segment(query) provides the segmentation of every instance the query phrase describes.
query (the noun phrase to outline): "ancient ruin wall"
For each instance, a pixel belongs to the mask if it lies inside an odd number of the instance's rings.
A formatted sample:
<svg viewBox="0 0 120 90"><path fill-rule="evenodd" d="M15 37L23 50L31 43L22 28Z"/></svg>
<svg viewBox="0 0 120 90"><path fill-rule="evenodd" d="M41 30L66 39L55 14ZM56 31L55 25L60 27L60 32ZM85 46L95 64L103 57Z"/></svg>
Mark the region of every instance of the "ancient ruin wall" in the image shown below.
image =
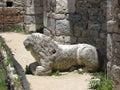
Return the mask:
<svg viewBox="0 0 120 90"><path fill-rule="evenodd" d="M120 0L108 0L108 9L107 9L109 13L108 15L107 24L107 33L108 31L107 38L107 59L108 57L107 70L108 76L112 78L113 82L114 82L115 90L119 90L120 88Z"/></svg>
<svg viewBox="0 0 120 90"><path fill-rule="evenodd" d="M17 24L22 25L21 23L23 23L23 22L24 6L23 8L24 4L24 0L0 0L0 31L10 31L14 29L15 27L18 28L16 26Z"/></svg>
<svg viewBox="0 0 120 90"><path fill-rule="evenodd" d="M42 29L43 27L43 0L0 0L0 31L11 31L15 29L22 29L26 31L27 32L31 32L35 31L39 30L38 31Z"/></svg>
<svg viewBox="0 0 120 90"><path fill-rule="evenodd" d="M106 35L107 37L106 28L106 15L107 8L106 10L107 3L106 5L106 0L44 0L44 28L44 34L48 35L52 37L57 41L63 44L69 44L82 43L86 43L91 44L97 47L103 56L104 57L106 57Z"/></svg>

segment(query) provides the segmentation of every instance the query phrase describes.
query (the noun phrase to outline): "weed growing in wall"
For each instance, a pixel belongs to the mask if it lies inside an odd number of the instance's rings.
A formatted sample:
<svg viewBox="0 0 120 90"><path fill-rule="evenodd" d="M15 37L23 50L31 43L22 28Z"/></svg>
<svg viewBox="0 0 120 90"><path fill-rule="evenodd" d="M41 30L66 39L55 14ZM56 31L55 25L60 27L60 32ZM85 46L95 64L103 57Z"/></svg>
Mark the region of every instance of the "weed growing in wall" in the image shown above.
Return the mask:
<svg viewBox="0 0 120 90"><path fill-rule="evenodd" d="M24 32L22 26L20 25L15 25L13 29L13 31L19 33L20 32Z"/></svg>

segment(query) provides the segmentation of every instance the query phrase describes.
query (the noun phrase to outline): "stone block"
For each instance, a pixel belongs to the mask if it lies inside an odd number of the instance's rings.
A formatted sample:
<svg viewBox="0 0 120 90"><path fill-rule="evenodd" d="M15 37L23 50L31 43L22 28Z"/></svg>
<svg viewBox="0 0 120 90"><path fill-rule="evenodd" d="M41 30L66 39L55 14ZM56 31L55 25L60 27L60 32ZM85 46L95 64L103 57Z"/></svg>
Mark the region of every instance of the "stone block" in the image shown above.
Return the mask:
<svg viewBox="0 0 120 90"><path fill-rule="evenodd" d="M43 24L43 15L25 15L24 18L24 23L27 24L33 24L31 23L38 24Z"/></svg>
<svg viewBox="0 0 120 90"><path fill-rule="evenodd" d="M37 7L41 7L42 9L43 5L43 0L34 0L34 6Z"/></svg>
<svg viewBox="0 0 120 90"><path fill-rule="evenodd" d="M7 7L3 9L3 10L4 15L13 15L20 14L24 14L24 12L23 7L15 7L11 8Z"/></svg>
<svg viewBox="0 0 120 90"><path fill-rule="evenodd" d="M113 34L113 40L119 42L120 42L120 34Z"/></svg>
<svg viewBox="0 0 120 90"><path fill-rule="evenodd" d="M107 27L107 25L106 21L107 23L107 19L105 15L99 15L97 19L97 21L101 23L102 25L103 23L106 24Z"/></svg>
<svg viewBox="0 0 120 90"><path fill-rule="evenodd" d="M114 44L113 47L111 51L113 51L113 55L117 58L119 58L119 59L117 59L120 67L120 62L119 62L120 58L120 45L119 40L118 42L114 42L115 46ZM117 65L118 65L118 64L117 63Z"/></svg>
<svg viewBox="0 0 120 90"><path fill-rule="evenodd" d="M62 35L68 35L66 36L70 35L71 37L72 33L71 27L72 27L71 23L67 20L56 20L56 26L55 31L57 36Z"/></svg>
<svg viewBox="0 0 120 90"><path fill-rule="evenodd" d="M97 38L99 38L99 31L95 30L91 30L90 32L90 36L96 39Z"/></svg>
<svg viewBox="0 0 120 90"><path fill-rule="evenodd" d="M120 84L120 67L116 65L114 65L113 64L112 69L113 80L116 86ZM115 89L118 90L120 89Z"/></svg>
<svg viewBox="0 0 120 90"><path fill-rule="evenodd" d="M4 15L4 22L2 23L12 23L10 24L14 23L18 23L23 22L23 16L21 15Z"/></svg>
<svg viewBox="0 0 120 90"><path fill-rule="evenodd" d="M0 7L4 7L4 4L1 0L0 3Z"/></svg>
<svg viewBox="0 0 120 90"><path fill-rule="evenodd" d="M75 22L74 29L76 33L76 29L80 34L79 30L82 31L87 29L87 24L88 26L87 22L77 22L76 24Z"/></svg>
<svg viewBox="0 0 120 90"><path fill-rule="evenodd" d="M54 19L59 20L65 19L65 14L56 14L54 13L52 14Z"/></svg>
<svg viewBox="0 0 120 90"><path fill-rule="evenodd" d="M91 41L90 38L85 37L87 38L85 38L79 37L77 41L77 43L89 43L90 45Z"/></svg>
<svg viewBox="0 0 120 90"><path fill-rule="evenodd" d="M75 6L76 0L56 0L56 13L74 13L75 11Z"/></svg>
<svg viewBox="0 0 120 90"><path fill-rule="evenodd" d="M42 27L44 26L33 24L28 24L26 25L25 23L24 27L26 32L35 32L36 30L41 28Z"/></svg>
<svg viewBox="0 0 120 90"><path fill-rule="evenodd" d="M98 22L98 17L99 19L98 15L89 15L89 19L90 21L94 21Z"/></svg>
<svg viewBox="0 0 120 90"><path fill-rule="evenodd" d="M101 39L106 39L107 35L107 33L103 32L105 33L101 32L103 33L99 33L101 34L99 35Z"/></svg>
<svg viewBox="0 0 120 90"><path fill-rule="evenodd" d="M35 7L42 7L43 5L43 0L25 0L25 4L26 2L25 6L28 7L34 6Z"/></svg>
<svg viewBox="0 0 120 90"><path fill-rule="evenodd" d="M120 33L120 31L118 27L118 25L116 21L111 20L107 22L107 32L110 33Z"/></svg>
<svg viewBox="0 0 120 90"><path fill-rule="evenodd" d="M76 13L84 15L88 15L88 8L84 6L85 7L77 7L76 9Z"/></svg>
<svg viewBox="0 0 120 90"><path fill-rule="evenodd" d="M15 7L24 7L25 5L25 0L14 0L13 5Z"/></svg>
<svg viewBox="0 0 120 90"><path fill-rule="evenodd" d="M107 32L107 24L105 22L101 24L101 29L103 32Z"/></svg>
<svg viewBox="0 0 120 90"><path fill-rule="evenodd" d="M82 37L84 38L89 37L87 38L92 37L90 35L90 31L88 30L83 30L82 33Z"/></svg>
<svg viewBox="0 0 120 90"><path fill-rule="evenodd" d="M82 19L82 15L80 14L67 14L66 19L69 20L74 23L78 22Z"/></svg>
<svg viewBox="0 0 120 90"><path fill-rule="evenodd" d="M28 7L32 6L34 2L32 1L34 0L25 0L25 4L27 8Z"/></svg>
<svg viewBox="0 0 120 90"><path fill-rule="evenodd" d="M34 16L26 15L24 17L24 23L27 24L35 23L35 17Z"/></svg>
<svg viewBox="0 0 120 90"><path fill-rule="evenodd" d="M25 9L26 12L24 13L29 14L43 14L43 7L36 7L32 6L30 7L26 7L26 11Z"/></svg>
<svg viewBox="0 0 120 90"><path fill-rule="evenodd" d="M5 15L7 16L4 16L4 23L9 23L7 24L14 23L14 21L13 16L9 15Z"/></svg>
<svg viewBox="0 0 120 90"><path fill-rule="evenodd" d="M89 22L88 25L88 29L91 30L100 30L101 28L101 24L99 23L95 23Z"/></svg>
<svg viewBox="0 0 120 90"><path fill-rule="evenodd" d="M91 15L98 15L100 10L99 8L89 8L88 10L88 14Z"/></svg>
<svg viewBox="0 0 120 90"><path fill-rule="evenodd" d="M2 16L3 12L3 7L0 7L0 13Z"/></svg>
<svg viewBox="0 0 120 90"><path fill-rule="evenodd" d="M13 20L14 18L14 23L21 23L22 22L23 24L23 15L18 15L14 16Z"/></svg>
<svg viewBox="0 0 120 90"><path fill-rule="evenodd" d="M0 15L0 24L4 23L3 19L3 15Z"/></svg>
<svg viewBox="0 0 120 90"><path fill-rule="evenodd" d="M15 26L14 24L4 24L3 29L5 31L13 31Z"/></svg>
<svg viewBox="0 0 120 90"><path fill-rule="evenodd" d="M81 27L77 24L75 24L74 27L74 29L73 33L75 37L80 37L82 34L83 28Z"/></svg>
<svg viewBox="0 0 120 90"><path fill-rule="evenodd" d="M77 38L76 38L72 36L66 36L64 37L65 41L65 44L75 44L77 42Z"/></svg>
<svg viewBox="0 0 120 90"><path fill-rule="evenodd" d="M77 9L83 6L84 5L84 1L82 0L76 0L76 7Z"/></svg>

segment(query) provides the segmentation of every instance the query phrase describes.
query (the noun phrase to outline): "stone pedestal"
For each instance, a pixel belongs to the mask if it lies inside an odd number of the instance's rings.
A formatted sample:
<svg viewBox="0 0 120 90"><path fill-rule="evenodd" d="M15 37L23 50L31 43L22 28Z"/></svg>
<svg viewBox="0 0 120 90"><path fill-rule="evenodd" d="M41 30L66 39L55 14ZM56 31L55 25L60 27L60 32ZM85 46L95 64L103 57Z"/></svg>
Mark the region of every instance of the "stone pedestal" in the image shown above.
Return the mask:
<svg viewBox="0 0 120 90"><path fill-rule="evenodd" d="M43 0L25 0L25 10L24 21L24 25L25 31L29 32L33 32L42 30L43 26Z"/></svg>

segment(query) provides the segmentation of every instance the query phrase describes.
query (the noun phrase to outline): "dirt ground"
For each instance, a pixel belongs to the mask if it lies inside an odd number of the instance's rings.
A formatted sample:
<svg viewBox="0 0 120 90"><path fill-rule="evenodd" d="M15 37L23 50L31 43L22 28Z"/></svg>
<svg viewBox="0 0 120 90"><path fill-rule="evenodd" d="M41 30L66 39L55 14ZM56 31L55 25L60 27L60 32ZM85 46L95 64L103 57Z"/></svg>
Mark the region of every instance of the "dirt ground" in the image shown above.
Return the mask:
<svg viewBox="0 0 120 90"><path fill-rule="evenodd" d="M61 76L38 76L30 75L26 75L27 78L29 83L32 90L91 90L87 88L89 87L88 86L89 80L90 80L92 76L89 74L88 73L80 74L74 72L70 72L66 74ZM29 35L25 34L10 32L6 32L4 33L0 33L0 34L5 40L7 44L13 53L15 58L24 69L25 69L26 65L30 65L29 64L35 61L33 57L31 56L30 52L26 51L26 49L24 47L23 42L27 37Z"/></svg>

